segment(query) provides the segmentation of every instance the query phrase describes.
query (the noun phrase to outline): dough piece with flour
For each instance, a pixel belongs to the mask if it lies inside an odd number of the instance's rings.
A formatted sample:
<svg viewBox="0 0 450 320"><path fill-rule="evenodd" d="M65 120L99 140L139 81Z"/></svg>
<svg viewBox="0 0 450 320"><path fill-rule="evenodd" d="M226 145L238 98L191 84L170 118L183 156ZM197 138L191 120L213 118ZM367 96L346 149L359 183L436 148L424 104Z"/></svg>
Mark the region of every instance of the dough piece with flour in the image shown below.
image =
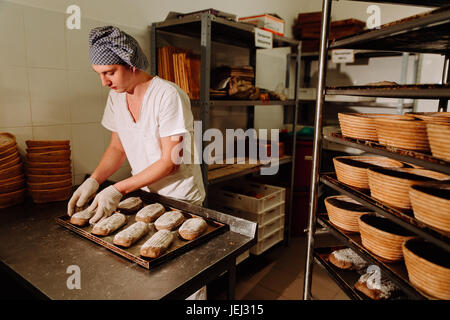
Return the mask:
<svg viewBox="0 0 450 320"><path fill-rule="evenodd" d="M166 229L167 230L173 230L182 224L184 220L184 216L181 212L177 211L168 211L159 217L155 222L155 228L158 230Z"/></svg>
<svg viewBox="0 0 450 320"><path fill-rule="evenodd" d="M368 263L357 254L350 248L338 250L332 252L329 256L329 260L332 264L341 269L350 270L360 270L368 266Z"/></svg>
<svg viewBox="0 0 450 320"><path fill-rule="evenodd" d="M164 206L159 203L155 203L144 207L136 213L136 221L142 221L148 223L153 222L157 219L163 214L165 213L165 209Z"/></svg>
<svg viewBox="0 0 450 320"><path fill-rule="evenodd" d="M85 209L77 212L72 215L69 222L74 225L81 226L82 226L86 225L95 213L95 210L88 210L87 208Z"/></svg>
<svg viewBox="0 0 450 320"><path fill-rule="evenodd" d="M204 219L200 218L190 218L185 221L181 226L178 231L181 237L186 240L192 240L196 238L202 234L206 230L207 226L207 224Z"/></svg>
<svg viewBox="0 0 450 320"><path fill-rule="evenodd" d="M113 243L120 246L125 247L129 247L132 245L143 236L148 233L149 227L147 223L139 221L133 224L125 229L116 234L114 237Z"/></svg>
<svg viewBox="0 0 450 320"><path fill-rule="evenodd" d="M117 210L123 213L128 214L132 214L139 210L143 205L143 201L138 197L129 197L118 204Z"/></svg>
<svg viewBox="0 0 450 320"><path fill-rule="evenodd" d="M365 274L363 274L355 284L355 289L361 292L370 298L376 300L389 299L394 293L398 292L398 289L393 282L383 276L382 275L380 270L376 268L369 270L369 267Z"/></svg>
<svg viewBox="0 0 450 320"><path fill-rule="evenodd" d="M148 240L141 246L140 253L141 256L152 258L156 258L163 254L170 246L174 239L173 233L168 230L159 230Z"/></svg>
<svg viewBox="0 0 450 320"><path fill-rule="evenodd" d="M95 224L91 232L96 235L102 236L106 236L112 233L118 229L125 224L126 224L127 220L126 216L120 213L114 213L114 214L107 218L106 218Z"/></svg>

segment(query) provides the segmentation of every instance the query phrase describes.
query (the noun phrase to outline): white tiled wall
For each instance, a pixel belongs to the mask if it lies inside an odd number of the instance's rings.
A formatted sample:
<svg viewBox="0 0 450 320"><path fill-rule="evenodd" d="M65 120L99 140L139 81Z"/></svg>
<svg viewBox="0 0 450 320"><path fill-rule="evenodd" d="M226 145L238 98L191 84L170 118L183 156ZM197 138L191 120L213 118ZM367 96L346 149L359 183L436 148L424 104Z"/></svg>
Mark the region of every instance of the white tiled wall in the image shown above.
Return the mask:
<svg viewBox="0 0 450 320"><path fill-rule="evenodd" d="M25 156L26 150L25 140L33 139L54 140L71 139L73 181L76 185L83 181L85 174L92 173L109 143L110 133L100 125L109 88L103 88L98 76L91 68L89 61L88 33L91 28L108 24L90 19L81 19L81 30L68 30L65 25L65 13L42 9L0 0L0 132L10 132L16 136L21 154ZM137 38L147 55L149 50L149 41L146 37L148 31L117 26ZM130 176L130 165L126 162L110 179L117 180Z"/></svg>

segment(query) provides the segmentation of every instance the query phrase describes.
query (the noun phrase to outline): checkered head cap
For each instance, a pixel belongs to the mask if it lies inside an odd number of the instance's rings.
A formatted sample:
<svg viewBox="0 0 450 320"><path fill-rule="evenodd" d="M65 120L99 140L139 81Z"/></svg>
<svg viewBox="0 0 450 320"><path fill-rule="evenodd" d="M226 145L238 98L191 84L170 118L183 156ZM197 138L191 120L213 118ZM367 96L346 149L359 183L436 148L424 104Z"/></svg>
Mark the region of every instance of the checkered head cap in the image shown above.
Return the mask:
<svg viewBox="0 0 450 320"><path fill-rule="evenodd" d="M113 26L106 26L102 27L98 27L91 30L89 35L90 57L90 64L103 65L122 64L129 65L138 69L145 70L148 66L148 62L146 57L138 43L133 37L122 31L118 28Z"/></svg>

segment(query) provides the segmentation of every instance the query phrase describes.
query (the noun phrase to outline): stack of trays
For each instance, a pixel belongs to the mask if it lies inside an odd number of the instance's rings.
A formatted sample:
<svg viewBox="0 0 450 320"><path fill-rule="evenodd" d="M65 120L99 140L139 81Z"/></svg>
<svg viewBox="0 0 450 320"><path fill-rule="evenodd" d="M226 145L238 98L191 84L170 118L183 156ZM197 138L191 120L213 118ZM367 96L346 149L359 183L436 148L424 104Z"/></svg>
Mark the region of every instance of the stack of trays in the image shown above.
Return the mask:
<svg viewBox="0 0 450 320"><path fill-rule="evenodd" d="M450 122L445 123L445 122L440 123L438 122L428 122L426 126L427 130L428 138L431 150L433 156L450 162L450 145L449 141L450 133Z"/></svg>
<svg viewBox="0 0 450 320"><path fill-rule="evenodd" d="M353 187L360 189L367 190L369 189L369 183L367 173L367 168L376 167L403 167L403 163L386 157L372 156L341 156L333 158L333 162L338 180Z"/></svg>
<svg viewBox="0 0 450 320"><path fill-rule="evenodd" d="M413 285L427 294L439 299L450 300L450 253L422 239L412 239L405 242L402 247L404 257L409 279Z"/></svg>
<svg viewBox="0 0 450 320"><path fill-rule="evenodd" d="M408 116L403 116L403 118L396 118L380 117L375 119L377 134L379 143L392 147L424 152L429 152L430 148L427 135L427 122L421 120L417 120Z"/></svg>
<svg viewBox="0 0 450 320"><path fill-rule="evenodd" d="M344 136L352 138L365 140L378 141L378 137L376 127L375 119L378 118L383 117L391 119L401 119L405 116L398 115L380 114L358 113L338 113L338 115L341 131Z"/></svg>
<svg viewBox="0 0 450 320"><path fill-rule="evenodd" d="M363 246L376 255L389 262L399 261L403 259L402 245L404 241L414 238L414 235L407 230L394 223L387 219L371 214L364 214L359 217L359 227Z"/></svg>
<svg viewBox="0 0 450 320"><path fill-rule="evenodd" d="M328 214L330 220L333 224L346 231L351 232L359 232L359 227L358 220L361 215L367 213L373 213L356 201L347 196L343 195L338 196L330 196L325 199L325 204Z"/></svg>
<svg viewBox="0 0 450 320"><path fill-rule="evenodd" d="M23 170L23 164L18 151L15 136L9 133L0 133L0 208L4 208L18 204L24 201L26 192L25 183L25 178Z"/></svg>
<svg viewBox="0 0 450 320"><path fill-rule="evenodd" d="M409 193L414 215L416 219L436 228L450 233L450 183L437 183L429 183L418 185L414 185L410 187Z"/></svg>
<svg viewBox="0 0 450 320"><path fill-rule="evenodd" d="M32 198L35 203L41 203L57 201L62 201L68 199L70 195L72 187L72 180L70 154L70 140L47 141L41 140L26 140L27 148L27 188Z"/></svg>
<svg viewBox="0 0 450 320"><path fill-rule="evenodd" d="M430 182L438 180L448 180L450 177L444 174L424 169L408 168L378 168L369 168L368 173L370 192L372 197L385 203L401 211L406 211L411 209L411 204L409 194L409 189L412 185L421 184L425 182Z"/></svg>

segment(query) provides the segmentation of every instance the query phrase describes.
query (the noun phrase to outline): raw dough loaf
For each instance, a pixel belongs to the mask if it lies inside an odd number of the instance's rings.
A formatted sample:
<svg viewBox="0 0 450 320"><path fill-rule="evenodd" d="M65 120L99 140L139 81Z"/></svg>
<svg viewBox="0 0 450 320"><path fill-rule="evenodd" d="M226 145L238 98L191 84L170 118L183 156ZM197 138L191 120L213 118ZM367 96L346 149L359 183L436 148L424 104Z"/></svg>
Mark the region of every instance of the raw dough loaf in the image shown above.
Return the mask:
<svg viewBox="0 0 450 320"><path fill-rule="evenodd" d="M191 218L187 220L181 225L181 226L178 231L181 237L186 240L192 240L196 238L202 234L206 229L207 228L207 224L204 219L200 218Z"/></svg>
<svg viewBox="0 0 450 320"><path fill-rule="evenodd" d="M148 240L143 244L140 250L140 255L146 257L152 258L156 258L163 254L169 247L173 241L174 237L171 231L167 230L159 230Z"/></svg>
<svg viewBox="0 0 450 320"><path fill-rule="evenodd" d="M124 247L129 247L133 244L143 236L148 233L149 227L147 223L139 221L133 224L125 229L116 234L114 238L113 243Z"/></svg>
<svg viewBox="0 0 450 320"><path fill-rule="evenodd" d="M91 232L96 235L102 236L106 236L117 230L119 228L125 224L126 224L127 220L126 216L120 213L114 213L114 214L107 218L106 218L95 224Z"/></svg>
<svg viewBox="0 0 450 320"><path fill-rule="evenodd" d="M355 285L355 289L363 293L370 298L374 300L388 299L394 294L392 293L398 292L398 289L393 282L382 276L379 269L374 269L367 272L361 276Z"/></svg>
<svg viewBox="0 0 450 320"><path fill-rule="evenodd" d="M130 214L134 213L140 209L143 205L143 204L142 200L138 197L129 197L119 203L117 209L121 212L126 214Z"/></svg>
<svg viewBox="0 0 450 320"><path fill-rule="evenodd" d="M161 230L164 229L168 230L172 230L176 228L180 225L181 225L184 219L184 217L182 213L178 211L168 211L159 217L155 222L155 226L157 230Z"/></svg>
<svg viewBox="0 0 450 320"><path fill-rule="evenodd" d="M77 212L72 215L69 222L74 225L81 226L85 226L95 213L95 210L88 210L88 208L85 209Z"/></svg>
<svg viewBox="0 0 450 320"><path fill-rule="evenodd" d="M368 263L358 255L350 248L338 250L332 252L329 256L329 260L332 264L341 269L352 270L360 270L368 266Z"/></svg>
<svg viewBox="0 0 450 320"><path fill-rule="evenodd" d="M148 223L153 222L161 216L165 211L165 210L164 206L158 203L154 203L154 204L149 205L142 208L136 215L136 221L142 221Z"/></svg>

